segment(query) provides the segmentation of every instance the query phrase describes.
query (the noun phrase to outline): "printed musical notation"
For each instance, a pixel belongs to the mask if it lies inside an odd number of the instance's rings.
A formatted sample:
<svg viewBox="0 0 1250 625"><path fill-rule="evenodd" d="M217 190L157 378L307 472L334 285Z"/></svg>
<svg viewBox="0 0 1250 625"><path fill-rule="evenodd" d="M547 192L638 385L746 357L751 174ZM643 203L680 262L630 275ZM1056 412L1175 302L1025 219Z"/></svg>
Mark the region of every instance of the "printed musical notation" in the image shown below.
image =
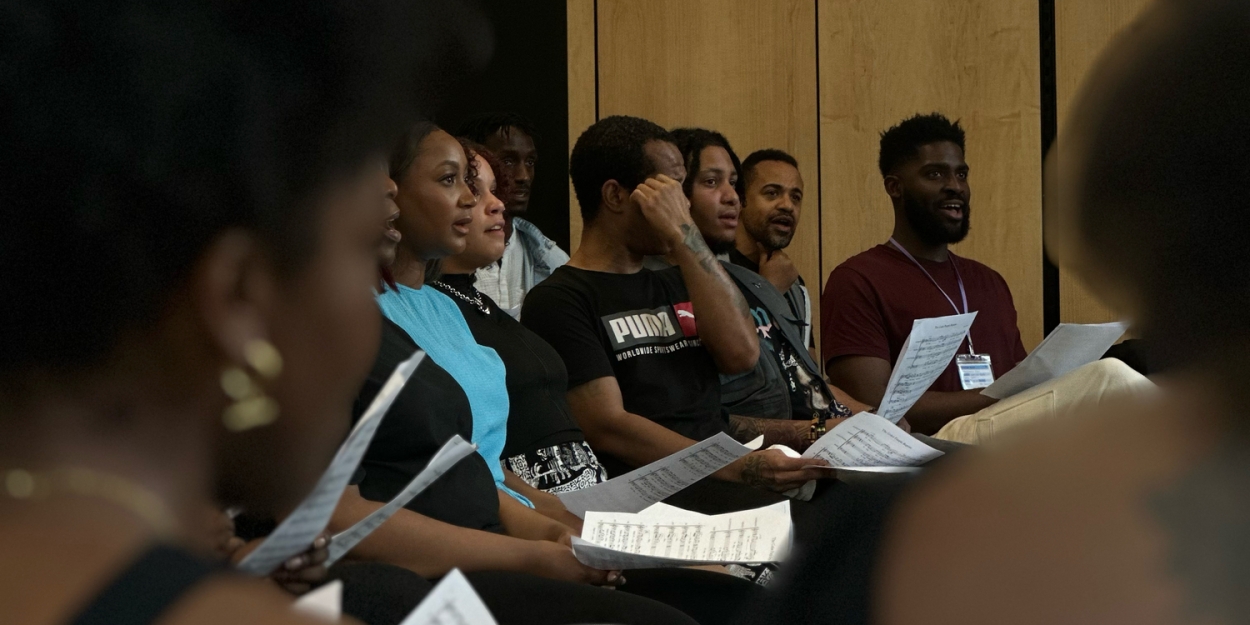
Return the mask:
<svg viewBox="0 0 1250 625"><path fill-rule="evenodd" d="M893 423L898 423L948 366L962 343L977 314L973 312L965 314L944 317L915 320L910 334L903 346L897 359L877 414Z"/></svg>
<svg viewBox="0 0 1250 625"><path fill-rule="evenodd" d="M682 566L699 563L773 562L783 559L789 548L791 531L788 500L768 507L719 515L666 514L662 512L638 514L588 512L582 538L574 538L574 554L586 565L605 569L668 566Z"/></svg>
<svg viewBox="0 0 1250 625"><path fill-rule="evenodd" d="M801 456L808 458L819 458L826 461L833 467L895 467L920 465L940 456L944 453L927 445L883 418L870 413L860 413L838 425L823 436Z"/></svg>
<svg viewBox="0 0 1250 625"><path fill-rule="evenodd" d="M568 510L576 515L584 517L588 511L613 512L638 512L708 476L758 448L762 442L762 437L745 446L738 443L725 433L718 434L669 456L606 482L581 490L558 495Z"/></svg>

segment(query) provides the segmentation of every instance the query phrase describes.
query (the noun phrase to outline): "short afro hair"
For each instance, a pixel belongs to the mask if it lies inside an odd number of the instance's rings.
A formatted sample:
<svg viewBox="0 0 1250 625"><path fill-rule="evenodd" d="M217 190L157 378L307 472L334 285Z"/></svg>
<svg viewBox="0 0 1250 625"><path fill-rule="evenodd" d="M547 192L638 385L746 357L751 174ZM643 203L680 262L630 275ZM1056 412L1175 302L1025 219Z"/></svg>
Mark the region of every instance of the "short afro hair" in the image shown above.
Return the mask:
<svg viewBox="0 0 1250 625"><path fill-rule="evenodd" d="M476 143L484 145L491 136L501 132L505 137L514 129L520 131L530 137L536 145L540 142L540 136L534 124L527 118L519 114L508 112L491 112L474 116L467 120L459 126L457 136L466 138Z"/></svg>
<svg viewBox="0 0 1250 625"><path fill-rule="evenodd" d="M755 168L759 163L769 161L785 163L793 167L797 170L799 167L797 160L791 155L783 150L770 148L764 148L751 153L742 163L742 171L743 175L741 180L745 190L746 178L752 174Z"/></svg>
<svg viewBox="0 0 1250 625"><path fill-rule="evenodd" d="M631 190L655 173L655 164L646 156L645 145L651 141L661 141L676 144L674 136L662 127L650 121L636 117L618 115L607 117L593 124L577 139L570 156L570 175L584 223L591 223L597 215L602 198L601 191L604 184L613 179L624 188Z"/></svg>
<svg viewBox="0 0 1250 625"><path fill-rule="evenodd" d="M742 179L743 165L738 156L724 136L718 132L701 128L678 128L671 132L682 155L687 172L687 176L683 182L683 187L686 197L690 196L693 189L694 175L701 167L701 152L708 147L720 147L726 150L733 165L737 178L735 189L741 199L744 192Z"/></svg>
<svg viewBox="0 0 1250 625"><path fill-rule="evenodd" d="M925 115L917 114L890 128L881 134L879 160L879 168L883 177L888 175L904 163L916 157L920 146L941 142L955 143L961 150L965 150L965 133L958 121L952 122L942 114L935 112Z"/></svg>

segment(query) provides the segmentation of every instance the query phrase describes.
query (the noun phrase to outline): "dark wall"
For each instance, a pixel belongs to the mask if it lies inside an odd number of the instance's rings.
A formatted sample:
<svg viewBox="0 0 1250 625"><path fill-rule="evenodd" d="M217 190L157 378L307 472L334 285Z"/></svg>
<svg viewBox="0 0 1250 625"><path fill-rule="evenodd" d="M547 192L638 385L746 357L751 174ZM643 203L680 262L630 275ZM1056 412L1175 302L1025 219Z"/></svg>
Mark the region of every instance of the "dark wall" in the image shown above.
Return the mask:
<svg viewBox="0 0 1250 625"><path fill-rule="evenodd" d="M448 94L435 120L452 133L467 118L477 113L499 111L516 112L532 120L540 133L539 156L529 209L525 217L567 251L569 247L568 136L568 113L566 0L480 0L479 4L493 26L495 41L493 57L478 75L466 77L461 86Z"/></svg>

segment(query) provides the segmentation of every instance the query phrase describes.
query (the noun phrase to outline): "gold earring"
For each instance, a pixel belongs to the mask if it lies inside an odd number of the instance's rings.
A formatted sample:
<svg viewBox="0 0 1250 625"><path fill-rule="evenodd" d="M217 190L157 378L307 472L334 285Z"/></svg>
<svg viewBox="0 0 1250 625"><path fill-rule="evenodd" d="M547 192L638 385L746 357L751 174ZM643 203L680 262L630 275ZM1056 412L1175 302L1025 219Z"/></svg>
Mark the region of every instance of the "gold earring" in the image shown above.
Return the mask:
<svg viewBox="0 0 1250 625"><path fill-rule="evenodd" d="M224 427L233 432L240 432L271 424L278 418L279 407L276 401L267 395L251 374L239 367L229 367L222 371L220 382L223 392L234 401L222 414ZM269 380L275 379L282 371L283 363L280 353L270 342L255 338L244 346L244 361L262 377Z"/></svg>

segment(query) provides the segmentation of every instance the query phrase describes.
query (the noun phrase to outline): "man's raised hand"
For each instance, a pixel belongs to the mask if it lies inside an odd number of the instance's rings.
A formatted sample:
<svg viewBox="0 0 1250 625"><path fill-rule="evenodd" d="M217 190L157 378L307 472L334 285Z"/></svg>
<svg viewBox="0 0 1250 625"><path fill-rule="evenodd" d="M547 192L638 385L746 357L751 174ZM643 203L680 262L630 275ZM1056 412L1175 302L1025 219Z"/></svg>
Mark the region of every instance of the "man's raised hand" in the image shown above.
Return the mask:
<svg viewBox="0 0 1250 625"><path fill-rule="evenodd" d="M643 182L631 193L631 198L638 203L644 216L659 238L666 243L670 250L681 244L688 230L694 227L689 208L690 204L684 193L681 183L666 175L660 174Z"/></svg>

